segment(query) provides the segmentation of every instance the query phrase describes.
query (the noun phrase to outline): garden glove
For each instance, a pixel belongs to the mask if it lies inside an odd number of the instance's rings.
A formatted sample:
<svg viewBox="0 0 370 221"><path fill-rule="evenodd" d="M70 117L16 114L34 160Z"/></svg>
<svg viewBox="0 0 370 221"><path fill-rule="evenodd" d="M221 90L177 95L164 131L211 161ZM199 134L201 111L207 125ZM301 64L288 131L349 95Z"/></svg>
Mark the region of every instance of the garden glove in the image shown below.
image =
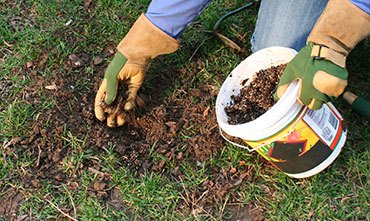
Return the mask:
<svg viewBox="0 0 370 221"><path fill-rule="evenodd" d="M94 107L96 118L103 122L107 116L107 125L110 127L121 126L128 120L125 111L131 111L135 106L137 98L137 92L143 83L147 66L150 60L160 55L172 53L177 50L179 46L179 42L168 35L154 25L142 14L134 24L123 40L120 43L117 47L118 51L106 70L104 78L96 95ZM127 83L127 98L125 101L124 107L113 113L109 113L105 110L103 102L108 105L111 105L116 98L117 94L118 86L121 83Z"/></svg>
<svg viewBox="0 0 370 221"><path fill-rule="evenodd" d="M322 104L332 100L342 94L347 84L348 73L345 67L346 58L349 53L356 45L360 41L370 34L370 16L348 0L330 0L322 14L312 30L307 40L307 45L299 51L297 55L289 63L284 71L278 86L275 96L281 98L291 82L299 79L300 89L298 96L298 101L304 105L306 105L311 109L320 109Z"/></svg>

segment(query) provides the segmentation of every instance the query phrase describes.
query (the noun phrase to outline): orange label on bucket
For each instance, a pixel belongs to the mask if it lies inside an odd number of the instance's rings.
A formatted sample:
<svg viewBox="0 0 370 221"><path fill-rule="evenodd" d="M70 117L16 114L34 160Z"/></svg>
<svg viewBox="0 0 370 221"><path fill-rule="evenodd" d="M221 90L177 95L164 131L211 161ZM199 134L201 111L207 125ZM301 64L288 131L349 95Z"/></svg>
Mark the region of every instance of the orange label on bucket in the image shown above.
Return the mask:
<svg viewBox="0 0 370 221"><path fill-rule="evenodd" d="M295 118L284 129L269 137L263 140L257 141L244 141L250 146L256 149L257 152L280 169L287 173L295 174L305 172L317 166L328 158L336 147L343 134L342 123L343 120L332 105L325 105L319 110L309 110L302 108Z"/></svg>

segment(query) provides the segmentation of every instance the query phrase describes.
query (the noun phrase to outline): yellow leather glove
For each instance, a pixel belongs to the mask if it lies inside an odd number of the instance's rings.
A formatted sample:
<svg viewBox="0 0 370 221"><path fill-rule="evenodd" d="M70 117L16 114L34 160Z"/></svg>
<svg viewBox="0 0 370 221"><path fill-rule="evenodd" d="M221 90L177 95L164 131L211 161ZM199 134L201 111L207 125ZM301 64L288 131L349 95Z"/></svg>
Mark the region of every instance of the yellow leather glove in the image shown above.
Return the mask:
<svg viewBox="0 0 370 221"><path fill-rule="evenodd" d="M312 109L319 109L325 103L337 97L342 94L347 84L347 79L348 73L345 67L346 58L349 53L356 45L360 41L370 34L370 16L348 0L330 0L327 5L324 11L315 25L308 38L306 46L300 50L293 60L288 64L280 80L276 94L279 99L282 96L290 83L294 80L299 80L300 86L300 90L297 100Z"/></svg>
<svg viewBox="0 0 370 221"><path fill-rule="evenodd" d="M137 93L144 80L147 66L150 60L160 55L172 53L177 50L180 43L168 35L154 25L142 14L134 24L123 40L120 43L117 47L118 51L110 64L106 70L104 78L96 95L94 107L95 115L98 120L103 121L107 118L107 125L110 127L123 126L127 120L127 116L126 111L132 110L136 105ZM118 85L126 82L128 88L127 93L127 98L124 103L123 107L118 109L112 113L107 111L104 107L107 105L111 105L116 98L117 95Z"/></svg>

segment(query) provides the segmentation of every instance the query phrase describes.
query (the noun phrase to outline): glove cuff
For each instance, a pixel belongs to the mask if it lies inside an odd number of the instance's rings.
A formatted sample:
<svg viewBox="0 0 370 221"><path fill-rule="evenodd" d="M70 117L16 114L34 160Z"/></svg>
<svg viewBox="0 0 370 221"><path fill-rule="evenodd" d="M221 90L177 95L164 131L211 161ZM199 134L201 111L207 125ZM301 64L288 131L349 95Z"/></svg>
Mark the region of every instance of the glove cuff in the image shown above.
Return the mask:
<svg viewBox="0 0 370 221"><path fill-rule="evenodd" d="M131 28L127 34L117 47L118 51L120 52L128 59L128 63L134 64L142 66L146 66L149 61L159 55L168 54L173 52L177 50L179 46L179 42L158 28L147 19L143 13L137 20Z"/></svg>
<svg viewBox="0 0 370 221"><path fill-rule="evenodd" d="M336 51L338 53L328 52L327 54L330 58L334 56L337 58L327 60L333 60L338 61L339 56L337 54L342 54L345 58L358 42L362 40L370 34L370 16L348 0L330 0L327 5L324 11L316 23L309 36L306 42L312 42L320 45L324 45L332 51Z"/></svg>

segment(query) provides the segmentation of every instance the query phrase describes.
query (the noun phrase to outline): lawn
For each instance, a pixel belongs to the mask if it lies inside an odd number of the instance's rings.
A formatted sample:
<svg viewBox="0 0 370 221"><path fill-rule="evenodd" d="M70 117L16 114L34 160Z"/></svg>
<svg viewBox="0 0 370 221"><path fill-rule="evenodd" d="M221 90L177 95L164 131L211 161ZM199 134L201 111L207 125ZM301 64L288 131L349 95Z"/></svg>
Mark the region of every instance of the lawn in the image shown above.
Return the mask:
<svg viewBox="0 0 370 221"><path fill-rule="evenodd" d="M257 7L252 7L225 20L219 28L221 33L236 42L246 50L239 52L209 32L222 15L243 5L246 1L214 0L194 23L188 27L182 38L180 49L173 54L159 57L151 63L145 83L140 92L147 102L146 110L140 110L132 123L121 128L110 129L93 117L93 100L104 71L115 52L115 47L124 36L138 16L145 11L150 1L94 0L53 1L41 0L0 0L0 209L0 219L7 220L232 220L369 220L370 129L368 121L358 115L340 98L333 103L341 111L348 126L348 137L342 152L332 165L319 174L306 179L292 179L278 170L256 153L251 153L225 142L219 134L214 109L217 94L223 81L234 68L251 53L249 42L257 16ZM348 58L349 82L348 89L370 100L370 43L369 38L359 44Z"/></svg>

